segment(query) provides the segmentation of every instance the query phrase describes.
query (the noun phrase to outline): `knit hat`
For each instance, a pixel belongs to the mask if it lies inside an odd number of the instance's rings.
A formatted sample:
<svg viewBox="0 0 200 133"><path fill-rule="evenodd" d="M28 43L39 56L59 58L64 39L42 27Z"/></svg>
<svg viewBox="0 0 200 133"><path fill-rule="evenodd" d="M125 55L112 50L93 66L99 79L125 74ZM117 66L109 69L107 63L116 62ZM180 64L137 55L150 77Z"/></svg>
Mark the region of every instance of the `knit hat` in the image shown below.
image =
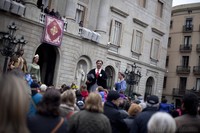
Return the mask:
<svg viewBox="0 0 200 133"><path fill-rule="evenodd" d="M147 103L148 103L152 105L157 104L159 102L159 98L155 95L153 95L149 96L149 98L147 99Z"/></svg>
<svg viewBox="0 0 200 133"><path fill-rule="evenodd" d="M107 96L107 101L118 100L116 99L120 98L120 94L116 91L109 91L108 95Z"/></svg>

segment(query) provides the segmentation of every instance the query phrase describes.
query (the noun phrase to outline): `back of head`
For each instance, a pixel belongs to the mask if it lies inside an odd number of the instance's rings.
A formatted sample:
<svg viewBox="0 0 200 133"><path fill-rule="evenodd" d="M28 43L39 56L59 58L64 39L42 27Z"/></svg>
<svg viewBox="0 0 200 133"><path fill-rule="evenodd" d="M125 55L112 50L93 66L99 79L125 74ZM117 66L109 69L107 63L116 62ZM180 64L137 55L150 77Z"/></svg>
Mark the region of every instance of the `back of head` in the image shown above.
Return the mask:
<svg viewBox="0 0 200 133"><path fill-rule="evenodd" d="M59 114L59 107L61 100L61 96L59 91L54 88L50 88L49 90L49 87L43 96L42 100L38 107L38 112L43 115L56 116L60 115Z"/></svg>
<svg viewBox="0 0 200 133"><path fill-rule="evenodd" d="M154 95L152 95L148 97L147 100L147 106L150 107L158 107L159 103L159 99L158 96Z"/></svg>
<svg viewBox="0 0 200 133"><path fill-rule="evenodd" d="M70 89L71 90L66 90L61 96L61 101L63 104L67 104L69 106L74 107L74 106L76 100L76 96L74 91Z"/></svg>
<svg viewBox="0 0 200 133"><path fill-rule="evenodd" d="M172 117L172 116L167 113L163 112L158 112L154 114L150 119L147 126L148 130L149 133L175 133L176 129L176 125L175 121Z"/></svg>
<svg viewBox="0 0 200 133"><path fill-rule="evenodd" d="M129 116L134 116L141 112L142 111L142 107L141 109L140 105L134 103L133 102L129 108L128 112Z"/></svg>
<svg viewBox="0 0 200 133"><path fill-rule="evenodd" d="M116 99L120 98L120 94L116 91L109 91L108 95L107 96L107 101L118 100Z"/></svg>
<svg viewBox="0 0 200 133"><path fill-rule="evenodd" d="M102 102L100 94L93 92L92 91L86 99L85 102L85 110L87 110L93 112L103 112L103 109Z"/></svg>
<svg viewBox="0 0 200 133"><path fill-rule="evenodd" d="M188 93L186 94L185 94L182 101L183 107L184 112L191 115L197 115L198 111L198 98L196 94L192 93Z"/></svg>
<svg viewBox="0 0 200 133"><path fill-rule="evenodd" d="M24 80L13 75L4 75L0 76L0 87L1 85L0 94L0 103L1 107L0 120L0 126L1 124L0 132L11 132L20 133L24 132L24 133L28 132L28 130L26 126L26 115L28 111L29 103L28 93L27 91L28 87L25 81L26 80Z"/></svg>

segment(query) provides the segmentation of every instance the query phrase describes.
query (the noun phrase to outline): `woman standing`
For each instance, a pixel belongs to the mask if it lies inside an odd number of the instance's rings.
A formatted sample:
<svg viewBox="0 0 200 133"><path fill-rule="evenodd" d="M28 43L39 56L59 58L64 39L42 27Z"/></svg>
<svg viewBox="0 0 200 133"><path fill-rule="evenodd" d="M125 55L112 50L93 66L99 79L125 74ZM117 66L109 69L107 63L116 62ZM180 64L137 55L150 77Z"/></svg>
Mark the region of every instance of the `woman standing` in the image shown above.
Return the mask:
<svg viewBox="0 0 200 133"><path fill-rule="evenodd" d="M3 75L1 76L0 77L0 87L1 85L0 94L0 104L1 108L0 115L0 133L29 133L26 123L26 118L29 106L29 102L28 93L27 89L28 87L25 81L19 77L17 77L9 75Z"/></svg>
<svg viewBox="0 0 200 133"><path fill-rule="evenodd" d="M37 54L33 57L32 64L30 64L28 68L28 72L31 74L32 78L38 81L38 82L41 81L40 72L40 66L38 64L39 59L39 55Z"/></svg>
<svg viewBox="0 0 200 133"><path fill-rule="evenodd" d="M73 115L69 120L69 125L68 132L73 133L111 133L111 126L109 121L107 117L102 113L103 111L103 109L101 97L98 93L93 92L92 91L86 99L85 104L85 110L83 110Z"/></svg>

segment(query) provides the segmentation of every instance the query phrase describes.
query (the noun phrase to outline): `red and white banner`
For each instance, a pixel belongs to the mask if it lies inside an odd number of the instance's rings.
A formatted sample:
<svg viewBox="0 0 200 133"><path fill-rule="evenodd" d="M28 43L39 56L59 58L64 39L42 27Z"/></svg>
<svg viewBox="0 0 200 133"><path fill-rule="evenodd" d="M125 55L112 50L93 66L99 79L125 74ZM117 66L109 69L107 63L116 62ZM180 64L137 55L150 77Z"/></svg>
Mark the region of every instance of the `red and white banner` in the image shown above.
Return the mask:
<svg viewBox="0 0 200 133"><path fill-rule="evenodd" d="M46 15L46 21L45 28L43 36L43 42L53 45L58 46L60 46L62 41L63 33L64 22L63 21L50 16Z"/></svg>

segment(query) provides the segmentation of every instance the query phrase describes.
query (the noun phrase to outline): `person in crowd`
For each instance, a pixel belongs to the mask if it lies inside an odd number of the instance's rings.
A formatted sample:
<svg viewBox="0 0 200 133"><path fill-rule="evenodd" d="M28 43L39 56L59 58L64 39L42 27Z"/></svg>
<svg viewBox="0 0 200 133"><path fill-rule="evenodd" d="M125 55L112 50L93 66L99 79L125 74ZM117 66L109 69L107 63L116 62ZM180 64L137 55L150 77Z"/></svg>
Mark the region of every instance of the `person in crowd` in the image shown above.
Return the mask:
<svg viewBox="0 0 200 133"><path fill-rule="evenodd" d="M53 8L49 14L52 16L55 16L55 12Z"/></svg>
<svg viewBox="0 0 200 133"><path fill-rule="evenodd" d="M175 133L176 129L176 125L175 121L170 114L169 114L165 112L155 112L157 113L153 114L149 121L147 126L148 130L148 133Z"/></svg>
<svg viewBox="0 0 200 133"><path fill-rule="evenodd" d="M71 90L66 90L61 96L61 101L60 110L60 114L61 116L66 118L69 119L75 112L76 110L77 112L76 101L76 96L74 91L70 89Z"/></svg>
<svg viewBox="0 0 200 133"><path fill-rule="evenodd" d="M127 100L125 99L123 95L120 94L120 99L119 110L121 114L121 118L125 119L126 118L128 117L128 113L125 109L125 105L127 104Z"/></svg>
<svg viewBox="0 0 200 133"><path fill-rule="evenodd" d="M175 110L171 110L170 113L173 118L175 118L179 116L179 112L178 111L174 109Z"/></svg>
<svg viewBox="0 0 200 133"><path fill-rule="evenodd" d="M47 89L46 93L44 95L42 100L38 106L38 110L36 115L33 116L28 118L28 127L30 131L30 132L35 133L57 133L67 133L67 120L60 116L59 109L60 104L61 100L60 92L54 88L50 88L52 89Z"/></svg>
<svg viewBox="0 0 200 133"><path fill-rule="evenodd" d="M28 114L29 117L35 115L38 107L39 102L42 100L43 95L39 93L38 92L38 91L40 87L38 83L34 82L32 82L30 86L31 88L31 93L32 95L30 99L30 108Z"/></svg>
<svg viewBox="0 0 200 133"><path fill-rule="evenodd" d="M37 81L37 82L41 81L40 72L40 66L38 64L39 59L39 55L37 54L33 57L32 64L31 63L28 67L28 73L30 73L32 77L32 79Z"/></svg>
<svg viewBox="0 0 200 133"><path fill-rule="evenodd" d="M118 75L118 77L120 81L119 81L116 83L115 84L116 91L123 93L124 93L127 87L126 83L125 79L124 81L125 75L121 72L119 72Z"/></svg>
<svg viewBox="0 0 200 133"><path fill-rule="evenodd" d="M48 5L44 10L44 13L49 14L50 12Z"/></svg>
<svg viewBox="0 0 200 133"><path fill-rule="evenodd" d="M132 124L130 133L147 133L147 124L152 115L158 111L159 103L159 99L156 95L152 95L148 97L147 100L147 107L139 114L137 116L134 120Z"/></svg>
<svg viewBox="0 0 200 133"><path fill-rule="evenodd" d="M128 132L128 129L126 124L121 116L121 114L118 108L120 103L120 96L118 92L116 91L109 91L108 93L107 100L104 104L104 114L107 116L110 121L112 129L112 133L124 133Z"/></svg>
<svg viewBox="0 0 200 133"><path fill-rule="evenodd" d="M28 111L29 103L29 99L27 89L28 87L26 82L21 78L15 76L15 75L8 74L6 75L1 75L0 78L0 87L1 85L0 94L0 103L1 107L0 116L0 133L29 133L29 131L26 124L26 116Z"/></svg>
<svg viewBox="0 0 200 133"><path fill-rule="evenodd" d="M106 89L105 90L102 86L98 86L97 88L97 92L101 95L103 104L105 102L107 97L107 93L108 93Z"/></svg>
<svg viewBox="0 0 200 133"><path fill-rule="evenodd" d="M163 98L159 106L159 111L165 112L169 113L170 111L170 106L171 105L167 104L167 99Z"/></svg>
<svg viewBox="0 0 200 133"><path fill-rule="evenodd" d="M46 93L47 87L45 84L41 84L40 87L40 94L44 95L45 91Z"/></svg>
<svg viewBox="0 0 200 133"><path fill-rule="evenodd" d="M73 115L69 120L69 125L68 132L73 133L111 133L111 128L110 123L108 119L103 113L103 107L101 102L101 98L99 94L94 92L91 92L85 101L85 110L83 110Z"/></svg>
<svg viewBox="0 0 200 133"><path fill-rule="evenodd" d="M76 90L75 95L76 93L76 97L77 99L76 104L80 110L83 110L84 108L84 99L82 95L81 96L81 91L80 90Z"/></svg>
<svg viewBox="0 0 200 133"><path fill-rule="evenodd" d="M89 94L87 88L87 86L82 85L80 89L81 94L83 98L83 101L85 101L85 100Z"/></svg>
<svg viewBox="0 0 200 133"><path fill-rule="evenodd" d="M198 114L198 103L199 101L197 95L193 93L188 93L183 96L182 103L181 107L183 111L183 115L175 118L176 123L177 127L177 132L180 133L186 132L189 133L199 133L200 131L200 116Z"/></svg>
<svg viewBox="0 0 200 133"><path fill-rule="evenodd" d="M106 72L102 69L103 61L101 60L97 60L96 63L96 68L89 71L89 73L87 75L87 82L86 80L87 90L88 88L89 92L94 91L96 91L96 89L98 86L102 86L105 90L107 87L107 82L106 84L107 77Z"/></svg>
<svg viewBox="0 0 200 133"><path fill-rule="evenodd" d="M134 103L133 102L128 110L128 116L129 114L128 118L125 118L124 120L127 125L127 126L130 132L132 124L135 118L142 110L142 107L141 109L140 105Z"/></svg>

